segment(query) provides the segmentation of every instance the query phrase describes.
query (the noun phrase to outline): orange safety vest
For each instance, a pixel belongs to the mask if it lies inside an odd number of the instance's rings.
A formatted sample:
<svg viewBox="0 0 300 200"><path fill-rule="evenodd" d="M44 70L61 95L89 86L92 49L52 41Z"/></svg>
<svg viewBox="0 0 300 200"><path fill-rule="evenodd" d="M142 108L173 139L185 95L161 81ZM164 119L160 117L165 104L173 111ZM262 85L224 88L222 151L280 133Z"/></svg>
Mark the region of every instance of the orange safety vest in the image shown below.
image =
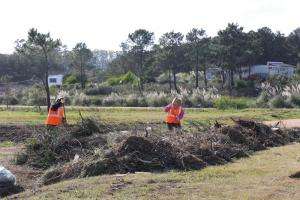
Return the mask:
<svg viewBox="0 0 300 200"><path fill-rule="evenodd" d="M63 107L58 108L56 111L54 111L50 109L49 108L48 116L45 122L46 125L50 125L57 126L62 124L64 116L65 116Z"/></svg>
<svg viewBox="0 0 300 200"><path fill-rule="evenodd" d="M180 120L177 119L177 118L180 114L182 110L181 106L180 106L176 108L173 106L171 106L170 111L169 109L168 114L166 118L166 123L180 124Z"/></svg>

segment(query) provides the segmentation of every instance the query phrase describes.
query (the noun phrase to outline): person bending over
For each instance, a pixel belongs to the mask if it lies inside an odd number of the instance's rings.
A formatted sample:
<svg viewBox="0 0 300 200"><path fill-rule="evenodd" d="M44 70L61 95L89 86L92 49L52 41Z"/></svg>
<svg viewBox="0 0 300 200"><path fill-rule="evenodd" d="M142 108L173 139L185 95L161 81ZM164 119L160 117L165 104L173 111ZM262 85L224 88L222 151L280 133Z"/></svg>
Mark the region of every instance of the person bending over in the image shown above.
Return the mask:
<svg viewBox="0 0 300 200"><path fill-rule="evenodd" d="M171 103L164 108L164 111L168 113L165 121L169 130L180 129L181 127L181 120L183 119L184 115L184 110L182 107L182 100L179 98L175 97Z"/></svg>
<svg viewBox="0 0 300 200"><path fill-rule="evenodd" d="M49 109L47 118L45 122L46 125L49 126L58 126L63 124L66 123L65 113L64 108L64 99L63 97L59 97L53 105L51 105L50 109Z"/></svg>

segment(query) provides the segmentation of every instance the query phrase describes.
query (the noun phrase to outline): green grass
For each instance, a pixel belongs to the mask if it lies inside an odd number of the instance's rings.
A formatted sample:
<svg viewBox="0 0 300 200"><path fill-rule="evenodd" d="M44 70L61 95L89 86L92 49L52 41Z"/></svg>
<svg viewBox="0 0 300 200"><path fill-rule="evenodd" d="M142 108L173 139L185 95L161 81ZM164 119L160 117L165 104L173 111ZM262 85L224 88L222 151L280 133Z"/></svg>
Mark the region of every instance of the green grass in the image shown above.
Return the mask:
<svg viewBox="0 0 300 200"><path fill-rule="evenodd" d="M67 107L67 118L69 123L74 123L80 119L78 112L80 110L83 116L92 116L104 121L111 122L130 123L141 122L146 123L157 122L161 122L165 119L165 114L161 108L125 108L117 107L113 108L105 107ZM250 118L258 120L270 120L285 119L300 118L300 109L246 109L238 110L232 109L228 110L208 109L186 109L186 114L184 120L184 124L194 123L196 122L204 124L217 120L226 122L230 121L230 117L237 117ZM12 110L1 109L0 114L0 124L43 124L46 117L46 111L36 112L31 110L33 109L29 107L17 107Z"/></svg>
<svg viewBox="0 0 300 200"><path fill-rule="evenodd" d="M11 147L15 146L15 143L11 141L3 141L5 142L0 142L0 147Z"/></svg>
<svg viewBox="0 0 300 200"><path fill-rule="evenodd" d="M200 171L178 172L174 171L163 173L141 173L121 175L110 175L81 179L77 179L63 182L53 185L40 188L33 194L30 190L18 196L21 199L219 199L300 199L300 181L287 177L291 174L299 170L300 161L299 156L300 144L293 144L256 153L250 158L240 159L233 163L221 166L208 167Z"/></svg>

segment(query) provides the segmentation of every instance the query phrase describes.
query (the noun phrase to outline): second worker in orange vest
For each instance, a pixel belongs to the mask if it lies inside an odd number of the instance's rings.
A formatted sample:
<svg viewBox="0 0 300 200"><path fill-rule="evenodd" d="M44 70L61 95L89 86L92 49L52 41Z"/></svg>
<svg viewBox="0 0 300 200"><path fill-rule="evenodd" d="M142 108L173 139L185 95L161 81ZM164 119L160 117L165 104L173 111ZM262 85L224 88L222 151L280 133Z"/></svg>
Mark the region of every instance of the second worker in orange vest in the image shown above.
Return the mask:
<svg viewBox="0 0 300 200"><path fill-rule="evenodd" d="M164 109L166 113L167 112L168 113L165 121L167 124L169 130L173 130L175 128L181 128L181 120L183 119L184 115L184 111L182 107L182 100L178 98L174 98L171 104L167 105Z"/></svg>
<svg viewBox="0 0 300 200"><path fill-rule="evenodd" d="M59 97L56 101L55 104L51 105L50 109L49 109L47 118L45 122L46 125L53 126L57 126L62 124L65 123L65 119L64 104L64 99L63 97Z"/></svg>

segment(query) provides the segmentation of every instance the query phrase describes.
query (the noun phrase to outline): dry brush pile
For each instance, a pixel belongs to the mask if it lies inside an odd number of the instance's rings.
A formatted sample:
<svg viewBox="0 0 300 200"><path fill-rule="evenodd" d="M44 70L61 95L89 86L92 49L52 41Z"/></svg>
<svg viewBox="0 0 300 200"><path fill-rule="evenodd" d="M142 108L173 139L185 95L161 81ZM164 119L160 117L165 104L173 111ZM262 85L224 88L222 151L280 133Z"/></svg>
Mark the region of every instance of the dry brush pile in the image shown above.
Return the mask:
<svg viewBox="0 0 300 200"><path fill-rule="evenodd" d="M209 165L216 165L228 163L233 159L247 156L253 152L265 149L269 147L280 146L292 142L297 142L300 138L300 131L274 130L263 124L253 121L239 119L234 121L236 125L230 126L217 124L204 132L185 132L176 134L160 130L153 130L146 138L145 129L140 129L137 131L114 131L112 127L101 124L90 119L84 119L81 123L71 128L60 128L52 130L45 130L35 133L32 139L28 140L24 153L20 154L17 158L18 164L26 164L34 167L47 169L43 176L39 179L41 184L51 184L65 179L78 178L105 174L124 173L142 171L161 171L173 169L178 170L194 170L201 169Z"/></svg>

